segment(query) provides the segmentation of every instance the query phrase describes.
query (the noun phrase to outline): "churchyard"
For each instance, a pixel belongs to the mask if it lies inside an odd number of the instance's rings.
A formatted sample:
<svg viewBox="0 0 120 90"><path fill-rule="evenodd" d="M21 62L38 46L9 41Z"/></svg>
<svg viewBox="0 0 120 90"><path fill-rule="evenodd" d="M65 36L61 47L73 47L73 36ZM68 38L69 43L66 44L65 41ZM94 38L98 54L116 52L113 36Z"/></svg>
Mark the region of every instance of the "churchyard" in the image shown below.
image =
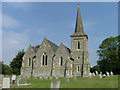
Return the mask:
<svg viewBox="0 0 120 90"><path fill-rule="evenodd" d="M50 88L54 87L65 88L118 88L118 75L111 76L107 76L104 78L100 78L100 76L99 75L95 76L92 75L91 77L82 77L66 78L62 78L58 77L60 78L52 77L53 78L49 77L51 78L47 77L48 78L44 77L46 78L42 77L35 77L37 78L32 77L28 77L28 79L26 76L26 83L29 84L31 85L24 85L24 84L20 86L11 86L11 88ZM21 83L25 83L25 81L21 80L20 84Z"/></svg>

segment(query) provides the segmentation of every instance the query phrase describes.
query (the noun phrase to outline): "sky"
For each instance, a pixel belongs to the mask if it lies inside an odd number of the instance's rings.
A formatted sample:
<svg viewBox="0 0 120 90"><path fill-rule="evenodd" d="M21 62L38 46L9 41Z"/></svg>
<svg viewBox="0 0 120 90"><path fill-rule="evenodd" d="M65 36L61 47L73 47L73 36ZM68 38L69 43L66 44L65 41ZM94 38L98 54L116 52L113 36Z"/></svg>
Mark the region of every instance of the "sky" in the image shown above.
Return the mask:
<svg viewBox="0 0 120 90"><path fill-rule="evenodd" d="M71 48L70 43L71 45L71 42L70 35L74 33L75 29L76 18L77 12L78 2L66 2L61 3L59 2L55 3L51 2L3 2L2 5L2 59L5 64L10 64L10 62L20 50L24 49L26 51L28 47L31 43L32 46L40 45L44 38L45 37L49 40L58 45L59 46L61 42L62 43L68 47ZM88 36L88 43L89 61L91 66L92 66L96 65L96 61L100 58L97 55L96 51L97 51L99 46L105 38L109 38L110 36L114 37L118 35L118 3L116 2L79 2L82 20L84 31Z"/></svg>

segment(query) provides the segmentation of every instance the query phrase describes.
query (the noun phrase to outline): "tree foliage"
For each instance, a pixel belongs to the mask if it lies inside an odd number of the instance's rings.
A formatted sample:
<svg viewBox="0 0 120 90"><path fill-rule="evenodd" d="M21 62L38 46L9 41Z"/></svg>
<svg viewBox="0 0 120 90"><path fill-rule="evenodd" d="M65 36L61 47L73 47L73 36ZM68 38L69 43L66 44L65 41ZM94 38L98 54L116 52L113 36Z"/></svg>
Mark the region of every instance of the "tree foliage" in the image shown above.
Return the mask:
<svg viewBox="0 0 120 90"><path fill-rule="evenodd" d="M120 66L119 53L118 55L120 44L119 42L120 36L116 36L118 37L113 37L107 38L104 40L103 40L102 44L99 45L99 49L97 51L99 57L99 61L98 59L97 63L100 68L100 69L104 74L106 71L110 71L108 72L112 71L116 74L120 74Z"/></svg>
<svg viewBox="0 0 120 90"><path fill-rule="evenodd" d="M11 73L11 71L10 66L9 66L5 64L2 63L4 62L0 62L0 65L2 65L1 69L2 67L2 74L6 75L10 75Z"/></svg>
<svg viewBox="0 0 120 90"><path fill-rule="evenodd" d="M17 55L16 54L15 58L13 58L12 62L10 64L11 69L13 74L15 74L19 75L20 73L20 69L22 65L22 58L25 52L24 51L24 50L20 51L19 51Z"/></svg>
<svg viewBox="0 0 120 90"><path fill-rule="evenodd" d="M100 67L97 65L94 66L90 68L90 72L92 72L92 73L96 71L99 71L100 73Z"/></svg>

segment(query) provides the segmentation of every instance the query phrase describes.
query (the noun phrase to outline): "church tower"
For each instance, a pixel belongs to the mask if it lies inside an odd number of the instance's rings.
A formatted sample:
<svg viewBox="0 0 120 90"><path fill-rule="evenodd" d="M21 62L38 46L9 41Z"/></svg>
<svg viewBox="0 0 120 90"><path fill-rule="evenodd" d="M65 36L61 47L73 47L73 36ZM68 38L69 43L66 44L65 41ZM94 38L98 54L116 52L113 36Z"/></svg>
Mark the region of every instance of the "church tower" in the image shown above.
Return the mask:
<svg viewBox="0 0 120 90"><path fill-rule="evenodd" d="M70 35L71 39L71 54L73 59L74 57L74 76L88 77L88 75L90 71L89 56L88 49L88 45L87 47L88 43L88 37L84 32L83 26L81 18L79 4L78 6L77 14L76 23L75 30L74 34Z"/></svg>

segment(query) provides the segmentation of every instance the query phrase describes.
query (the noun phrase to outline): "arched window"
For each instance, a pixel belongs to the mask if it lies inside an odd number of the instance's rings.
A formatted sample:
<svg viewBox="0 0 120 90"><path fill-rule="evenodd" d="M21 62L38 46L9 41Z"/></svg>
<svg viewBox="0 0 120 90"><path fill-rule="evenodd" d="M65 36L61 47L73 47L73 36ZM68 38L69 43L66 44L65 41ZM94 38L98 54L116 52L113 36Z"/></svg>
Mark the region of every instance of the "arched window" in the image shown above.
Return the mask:
<svg viewBox="0 0 120 90"><path fill-rule="evenodd" d="M47 61L48 57L45 52L44 54L43 52L42 61L42 65L47 65Z"/></svg>
<svg viewBox="0 0 120 90"><path fill-rule="evenodd" d="M47 65L47 54L45 60L45 65Z"/></svg>
<svg viewBox="0 0 120 90"><path fill-rule="evenodd" d="M42 65L44 65L44 54L42 60Z"/></svg>
<svg viewBox="0 0 120 90"><path fill-rule="evenodd" d="M63 58L61 56L61 67L63 64Z"/></svg>
<svg viewBox="0 0 120 90"><path fill-rule="evenodd" d="M78 40L78 49L80 49L80 42Z"/></svg>
<svg viewBox="0 0 120 90"><path fill-rule="evenodd" d="M79 65L77 68L77 71L79 71Z"/></svg>
<svg viewBox="0 0 120 90"><path fill-rule="evenodd" d="M28 61L28 65L31 66L31 58L29 58Z"/></svg>

